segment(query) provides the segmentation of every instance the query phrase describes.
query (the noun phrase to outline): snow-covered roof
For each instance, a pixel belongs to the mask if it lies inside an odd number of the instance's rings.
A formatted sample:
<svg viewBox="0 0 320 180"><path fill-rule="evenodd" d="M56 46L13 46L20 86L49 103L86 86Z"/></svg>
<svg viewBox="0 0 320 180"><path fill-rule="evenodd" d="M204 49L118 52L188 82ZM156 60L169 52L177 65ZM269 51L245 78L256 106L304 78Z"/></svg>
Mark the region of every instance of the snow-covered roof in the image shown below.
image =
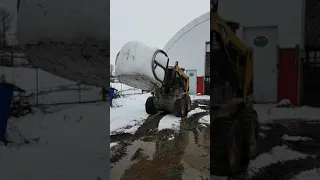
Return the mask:
<svg viewBox="0 0 320 180"><path fill-rule="evenodd" d="M189 23L186 25L175 34L168 42L164 47L163 50L166 52L181 38L187 33L194 28L199 25L205 22L210 20L210 12L208 12L204 14L193 20Z"/></svg>

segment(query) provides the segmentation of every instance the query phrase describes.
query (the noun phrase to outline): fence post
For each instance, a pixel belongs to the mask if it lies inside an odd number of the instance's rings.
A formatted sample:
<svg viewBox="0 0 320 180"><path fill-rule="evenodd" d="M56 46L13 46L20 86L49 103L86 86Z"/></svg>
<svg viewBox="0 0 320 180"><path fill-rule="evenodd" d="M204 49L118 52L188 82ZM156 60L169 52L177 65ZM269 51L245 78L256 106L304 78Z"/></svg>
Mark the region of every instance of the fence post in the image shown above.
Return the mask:
<svg viewBox="0 0 320 180"><path fill-rule="evenodd" d="M106 101L106 88L104 87L102 87L102 99L105 103Z"/></svg>
<svg viewBox="0 0 320 180"><path fill-rule="evenodd" d="M14 48L13 50L14 46L12 44L11 55L11 61L13 67L14 65Z"/></svg>

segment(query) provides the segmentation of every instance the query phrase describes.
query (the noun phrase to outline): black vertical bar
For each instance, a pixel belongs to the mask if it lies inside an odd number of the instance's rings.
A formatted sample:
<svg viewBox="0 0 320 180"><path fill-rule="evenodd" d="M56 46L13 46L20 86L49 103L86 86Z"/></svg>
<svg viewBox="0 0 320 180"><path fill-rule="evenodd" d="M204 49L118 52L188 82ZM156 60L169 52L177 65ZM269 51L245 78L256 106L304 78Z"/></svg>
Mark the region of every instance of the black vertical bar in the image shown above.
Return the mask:
<svg viewBox="0 0 320 180"><path fill-rule="evenodd" d="M36 87L37 97L36 95L37 101L37 108L39 105L39 89L38 85L39 81L38 82L39 79L38 68L36 68Z"/></svg>
<svg viewBox="0 0 320 180"><path fill-rule="evenodd" d="M79 82L78 87L78 97L79 95L78 100L80 104L81 101L81 84Z"/></svg>

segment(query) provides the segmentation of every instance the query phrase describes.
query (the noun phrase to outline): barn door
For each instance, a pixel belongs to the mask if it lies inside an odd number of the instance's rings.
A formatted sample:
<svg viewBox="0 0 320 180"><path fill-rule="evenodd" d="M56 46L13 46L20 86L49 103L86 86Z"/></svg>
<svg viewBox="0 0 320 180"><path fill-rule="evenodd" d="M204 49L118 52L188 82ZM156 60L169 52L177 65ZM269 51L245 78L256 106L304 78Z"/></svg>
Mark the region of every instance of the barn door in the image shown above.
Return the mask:
<svg viewBox="0 0 320 180"><path fill-rule="evenodd" d="M298 56L299 56L296 48L290 48L286 49L280 49L279 55L278 74L278 101L280 101L283 99L289 99L293 104L297 105L298 91Z"/></svg>

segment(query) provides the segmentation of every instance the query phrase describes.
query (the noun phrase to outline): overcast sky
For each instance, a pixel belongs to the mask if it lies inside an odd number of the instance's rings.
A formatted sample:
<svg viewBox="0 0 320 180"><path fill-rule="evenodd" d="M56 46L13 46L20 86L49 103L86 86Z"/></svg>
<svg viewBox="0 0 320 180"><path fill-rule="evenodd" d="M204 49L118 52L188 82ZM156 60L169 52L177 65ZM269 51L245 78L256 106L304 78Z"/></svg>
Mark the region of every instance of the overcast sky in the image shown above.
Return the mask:
<svg viewBox="0 0 320 180"><path fill-rule="evenodd" d="M129 41L140 41L149 46L163 48L168 41L184 26L194 19L209 11L210 7L210 0L111 0L111 21L110 38L111 36L110 45L111 64L114 64L115 58L117 54L125 43Z"/></svg>

